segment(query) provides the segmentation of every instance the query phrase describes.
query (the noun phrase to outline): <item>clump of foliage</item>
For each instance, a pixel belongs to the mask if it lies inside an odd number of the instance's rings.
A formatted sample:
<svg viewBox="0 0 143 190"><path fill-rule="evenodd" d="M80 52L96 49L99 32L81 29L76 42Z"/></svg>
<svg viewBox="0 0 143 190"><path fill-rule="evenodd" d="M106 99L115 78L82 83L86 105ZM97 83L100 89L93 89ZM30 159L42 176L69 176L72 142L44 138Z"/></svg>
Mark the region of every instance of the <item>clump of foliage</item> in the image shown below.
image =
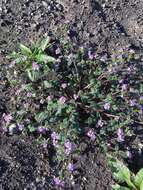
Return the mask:
<svg viewBox="0 0 143 190"><path fill-rule="evenodd" d="M116 190L143 190L143 168L139 170L139 171L136 175L132 172L129 169L126 165L117 159L112 157L111 155L108 155L109 160L109 164L113 173L113 175L117 183L114 186L113 184L113 189Z"/></svg>
<svg viewBox="0 0 143 190"><path fill-rule="evenodd" d="M73 157L78 153L79 135L84 135L91 140L104 145L109 141L111 133L114 137L115 143L124 141L126 137L134 134L134 128L130 126L141 122L143 115L143 85L139 82L141 81L140 74L141 70L137 67L140 67L139 59L131 52L127 54L123 53L118 56L111 58L102 59L93 53L82 48L76 50L68 43L61 43L59 48L54 48L54 43L50 43L49 38L41 41L30 48L20 44L20 49L18 53L14 52L8 57L11 61L10 67L7 71L7 76L11 89L10 94L11 96L9 113L5 113L1 122L3 130L12 134L16 131L27 133L31 132L41 137L47 145L50 143L55 147L56 153L56 169L61 177L63 178L69 170L72 176L74 166ZM64 184L56 178L55 181L60 185ZM138 66L136 63L138 60Z"/></svg>

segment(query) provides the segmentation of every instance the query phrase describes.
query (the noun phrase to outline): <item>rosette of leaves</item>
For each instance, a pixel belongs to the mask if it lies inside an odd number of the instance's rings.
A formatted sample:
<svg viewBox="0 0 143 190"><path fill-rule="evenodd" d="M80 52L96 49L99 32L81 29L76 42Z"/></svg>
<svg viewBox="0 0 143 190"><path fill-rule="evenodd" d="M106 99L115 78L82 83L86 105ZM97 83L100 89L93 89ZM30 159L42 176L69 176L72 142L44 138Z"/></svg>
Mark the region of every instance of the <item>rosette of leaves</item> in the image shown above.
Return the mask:
<svg viewBox="0 0 143 190"><path fill-rule="evenodd" d="M42 40L38 41L35 45L34 43L31 47L28 47L22 44L20 44L19 49L19 51L17 52L14 51L11 55L8 56L8 58L14 60L16 64L20 65L19 66L19 69L23 71L24 70L26 71L29 78L32 82L33 82L41 78L41 70L39 70L37 71L32 69L32 63L35 62L41 66L42 66L44 71L47 70L49 71L50 69L49 68L51 64L55 62L55 58L51 56L46 54L45 50L51 46L49 37L47 37Z"/></svg>
<svg viewBox="0 0 143 190"><path fill-rule="evenodd" d="M114 158L110 155L108 155L109 163L110 168L111 166L111 170L113 173L114 178L117 184L113 185L113 190L143 190L143 168L139 170L137 174L136 175L132 172L129 169L124 163L115 158Z"/></svg>

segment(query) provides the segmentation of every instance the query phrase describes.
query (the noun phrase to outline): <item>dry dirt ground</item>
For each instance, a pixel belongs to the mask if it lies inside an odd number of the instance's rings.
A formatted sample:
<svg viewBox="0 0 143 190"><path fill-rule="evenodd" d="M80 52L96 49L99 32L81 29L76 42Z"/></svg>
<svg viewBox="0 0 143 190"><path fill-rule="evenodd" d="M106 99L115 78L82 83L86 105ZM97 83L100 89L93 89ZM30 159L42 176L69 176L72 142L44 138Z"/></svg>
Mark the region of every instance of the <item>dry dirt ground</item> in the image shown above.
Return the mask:
<svg viewBox="0 0 143 190"><path fill-rule="evenodd" d="M143 0L56 0L1 0L0 7L0 116L8 109L6 106L6 102L8 98L5 74L5 66L6 62L5 57L8 53L18 47L18 43L20 42L25 44L47 35L62 39L70 39L71 43L88 48L93 46L98 54L105 56L109 55L121 49L125 49L129 47L141 53L142 53L143 43ZM48 190L53 189L50 184L51 180L50 175L52 172L50 165L49 154L49 150L44 150L39 146L37 146L34 139L30 137L20 137L22 136L7 137L1 134L0 139L0 190ZM112 190L110 185L112 177L106 166L104 156L101 152L96 150L88 151L85 149L78 161L78 167L80 168L77 174L77 178L75 187L68 187L65 189L84 190Z"/></svg>

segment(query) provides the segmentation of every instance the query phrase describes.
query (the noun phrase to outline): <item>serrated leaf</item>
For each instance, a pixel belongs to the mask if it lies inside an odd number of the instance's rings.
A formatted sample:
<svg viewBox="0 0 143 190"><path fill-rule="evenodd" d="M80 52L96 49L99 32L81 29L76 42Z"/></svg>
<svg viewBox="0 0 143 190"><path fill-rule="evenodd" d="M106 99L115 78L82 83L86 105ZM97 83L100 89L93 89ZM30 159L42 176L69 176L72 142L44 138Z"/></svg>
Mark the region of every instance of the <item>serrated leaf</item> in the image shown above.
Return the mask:
<svg viewBox="0 0 143 190"><path fill-rule="evenodd" d="M20 44L21 54L22 52L22 54L27 56L32 54L32 51L30 50L31 49L22 44Z"/></svg>
<svg viewBox="0 0 143 190"><path fill-rule="evenodd" d="M143 180L140 185L140 190L143 190Z"/></svg>
<svg viewBox="0 0 143 190"><path fill-rule="evenodd" d="M50 63L54 63L55 62L55 58L54 58L51 56L49 56L45 54L39 54L39 56L38 54L36 58L38 62Z"/></svg>
<svg viewBox="0 0 143 190"><path fill-rule="evenodd" d="M48 36L47 38L43 39L39 47L43 52L47 47L48 43L49 43L50 39Z"/></svg>
<svg viewBox="0 0 143 190"><path fill-rule="evenodd" d="M141 187L140 186L143 181L143 168L136 174L135 179L135 184L137 187Z"/></svg>

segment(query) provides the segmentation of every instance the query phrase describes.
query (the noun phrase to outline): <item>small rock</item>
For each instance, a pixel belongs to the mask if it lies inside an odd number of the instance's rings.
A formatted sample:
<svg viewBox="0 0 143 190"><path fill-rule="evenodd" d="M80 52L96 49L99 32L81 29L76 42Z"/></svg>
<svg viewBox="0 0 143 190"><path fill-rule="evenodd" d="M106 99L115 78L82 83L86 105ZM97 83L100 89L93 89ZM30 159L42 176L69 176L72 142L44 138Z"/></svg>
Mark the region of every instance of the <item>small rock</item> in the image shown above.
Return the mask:
<svg viewBox="0 0 143 190"><path fill-rule="evenodd" d="M48 4L44 1L42 1L43 6L46 8L47 8Z"/></svg>

